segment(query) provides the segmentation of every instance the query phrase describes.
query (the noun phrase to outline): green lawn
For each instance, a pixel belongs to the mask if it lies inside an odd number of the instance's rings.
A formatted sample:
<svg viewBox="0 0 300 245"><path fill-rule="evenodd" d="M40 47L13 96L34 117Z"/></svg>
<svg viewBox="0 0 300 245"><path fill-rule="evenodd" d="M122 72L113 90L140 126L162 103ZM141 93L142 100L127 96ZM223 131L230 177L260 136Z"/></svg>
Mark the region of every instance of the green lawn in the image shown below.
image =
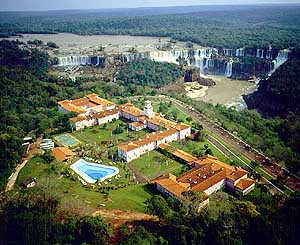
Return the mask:
<svg viewBox="0 0 300 245"><path fill-rule="evenodd" d="M31 177L36 178L34 177L39 177L45 175L47 170L49 167L49 165L45 164L41 158L37 157L35 157L28 161L24 168L21 170L18 176L16 183L18 185L20 185L26 178Z"/></svg>
<svg viewBox="0 0 300 245"><path fill-rule="evenodd" d="M115 122L108 123L104 128L104 125L96 126L87 128L83 130L73 132L72 134L79 139L80 139L87 143L95 143L103 145L103 142L107 142L109 144L117 145L123 142L128 142L126 141L134 140L143 136L149 132L147 130L143 130L136 132L129 129L128 130L126 129L128 124L120 120L116 120ZM123 132L118 134L114 134L113 131L119 126L123 128Z"/></svg>
<svg viewBox="0 0 300 245"><path fill-rule="evenodd" d="M169 173L179 174L183 172L183 171L187 169L187 166L176 161L172 159L171 159L157 151L152 151L148 153L135 160L130 163L137 171L145 177L149 179L152 179L162 174Z"/></svg>
<svg viewBox="0 0 300 245"><path fill-rule="evenodd" d="M152 196L152 192L148 189L147 185L134 185L123 189L116 190L110 191L106 205L106 208L111 209L116 209L127 210L143 212L145 211L145 201Z"/></svg>
<svg viewBox="0 0 300 245"><path fill-rule="evenodd" d="M148 190L146 186L134 184L132 177L128 170L127 166L123 163L117 163L118 169L119 167L121 179L111 178L111 182L105 181L100 185L83 186L79 180L77 174L70 170L69 166L61 162L55 161L50 164L45 163L40 157L36 157L28 161L27 165L22 169L16 182L15 190L23 192L44 193L54 196L61 200L61 207L73 208L75 207L89 211L100 207L99 204L105 204L105 208L127 210L143 212L145 206L144 202L151 196L151 191ZM35 187L26 190L20 187L23 180L30 176L38 179ZM108 198L103 192L102 194L103 188L108 188Z"/></svg>
<svg viewBox="0 0 300 245"><path fill-rule="evenodd" d="M172 120L181 121L185 123L189 123L186 120L187 116L181 111L177 109L174 105L168 103L164 103L168 105L168 109L166 113L163 113L170 116L171 117L173 116L171 115L176 115L176 118L172 118L174 119ZM154 111L158 112L159 110L159 104L161 104L157 101L152 101L152 103Z"/></svg>

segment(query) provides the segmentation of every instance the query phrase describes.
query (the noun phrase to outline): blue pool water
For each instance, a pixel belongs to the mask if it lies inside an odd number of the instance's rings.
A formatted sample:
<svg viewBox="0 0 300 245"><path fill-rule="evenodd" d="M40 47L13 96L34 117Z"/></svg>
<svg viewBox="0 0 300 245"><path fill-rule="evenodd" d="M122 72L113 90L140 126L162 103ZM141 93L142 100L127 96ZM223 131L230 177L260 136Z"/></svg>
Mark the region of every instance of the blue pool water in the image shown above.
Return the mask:
<svg viewBox="0 0 300 245"><path fill-rule="evenodd" d="M115 167L98 164L88 162L82 159L79 159L78 161L71 165L71 169L72 169L86 181L89 183L94 183L98 180L102 181L115 175L119 173L119 169Z"/></svg>

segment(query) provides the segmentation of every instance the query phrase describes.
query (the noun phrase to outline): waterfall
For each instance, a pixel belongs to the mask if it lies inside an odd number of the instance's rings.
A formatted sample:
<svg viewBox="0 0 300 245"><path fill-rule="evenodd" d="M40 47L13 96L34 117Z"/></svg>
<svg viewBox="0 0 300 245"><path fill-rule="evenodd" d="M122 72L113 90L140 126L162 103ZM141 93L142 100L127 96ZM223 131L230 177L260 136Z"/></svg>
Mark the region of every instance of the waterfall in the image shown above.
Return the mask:
<svg viewBox="0 0 300 245"><path fill-rule="evenodd" d="M266 58L269 59L273 58L272 57L272 49L268 49L270 50L267 50L266 54Z"/></svg>
<svg viewBox="0 0 300 245"><path fill-rule="evenodd" d="M257 49L256 57L258 58L262 57L260 55L260 49Z"/></svg>
<svg viewBox="0 0 300 245"><path fill-rule="evenodd" d="M195 66L200 68L200 76L204 76L204 68L208 68L211 67L213 61L211 60L206 61L206 59L211 59L212 55L217 53L218 51L217 49L211 48L202 48L200 49L193 50L185 49L181 50L161 51L153 51L149 52L148 57L152 60L160 62L166 62L178 64L183 62L187 62L187 64L191 66Z"/></svg>
<svg viewBox="0 0 300 245"><path fill-rule="evenodd" d="M58 61L58 65L56 66L75 66L84 65L88 65L92 64L92 62L91 57L88 56L75 55L71 56L57 57ZM97 66L101 58L99 55L97 58Z"/></svg>
<svg viewBox="0 0 300 245"><path fill-rule="evenodd" d="M264 50L262 48L261 53L260 59L261 57L263 60L264 56Z"/></svg>
<svg viewBox="0 0 300 245"><path fill-rule="evenodd" d="M224 55L227 56L233 56L233 50L231 49L224 49Z"/></svg>
<svg viewBox="0 0 300 245"><path fill-rule="evenodd" d="M286 49L282 50L280 50L275 60L272 61L273 67L273 69L269 72L269 76L270 75L283 64L287 61L289 56L290 50Z"/></svg>
<svg viewBox="0 0 300 245"><path fill-rule="evenodd" d="M238 48L240 49L236 49L235 57L236 56L237 57L241 57L245 56L245 49L243 48Z"/></svg>
<svg viewBox="0 0 300 245"><path fill-rule="evenodd" d="M228 61L230 62L226 62L226 66L225 75L227 77L231 77L232 75L233 60Z"/></svg>

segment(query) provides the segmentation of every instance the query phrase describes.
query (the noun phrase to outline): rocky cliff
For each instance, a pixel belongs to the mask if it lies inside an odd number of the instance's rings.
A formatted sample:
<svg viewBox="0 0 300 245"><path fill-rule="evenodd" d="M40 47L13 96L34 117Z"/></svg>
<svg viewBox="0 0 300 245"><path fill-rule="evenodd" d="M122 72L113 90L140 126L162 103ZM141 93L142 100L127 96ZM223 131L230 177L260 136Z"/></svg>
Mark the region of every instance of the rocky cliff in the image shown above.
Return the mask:
<svg viewBox="0 0 300 245"><path fill-rule="evenodd" d="M267 116L278 116L285 117L290 111L296 114L300 114L300 71L300 59L296 58L292 58L280 67L267 79L260 81L259 87L257 91L244 97L249 109L256 109L264 115Z"/></svg>

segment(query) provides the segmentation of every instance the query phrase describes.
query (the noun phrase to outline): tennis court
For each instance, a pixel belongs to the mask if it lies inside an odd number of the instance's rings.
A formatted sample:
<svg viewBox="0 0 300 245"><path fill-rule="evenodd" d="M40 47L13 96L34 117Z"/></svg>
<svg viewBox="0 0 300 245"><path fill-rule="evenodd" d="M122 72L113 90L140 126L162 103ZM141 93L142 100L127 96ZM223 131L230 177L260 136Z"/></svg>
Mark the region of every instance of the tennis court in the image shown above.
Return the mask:
<svg viewBox="0 0 300 245"><path fill-rule="evenodd" d="M73 147L78 145L79 143L80 145L80 141L75 138L72 136L68 134L62 134L64 135L56 136L55 138L58 142L59 143L67 147Z"/></svg>

